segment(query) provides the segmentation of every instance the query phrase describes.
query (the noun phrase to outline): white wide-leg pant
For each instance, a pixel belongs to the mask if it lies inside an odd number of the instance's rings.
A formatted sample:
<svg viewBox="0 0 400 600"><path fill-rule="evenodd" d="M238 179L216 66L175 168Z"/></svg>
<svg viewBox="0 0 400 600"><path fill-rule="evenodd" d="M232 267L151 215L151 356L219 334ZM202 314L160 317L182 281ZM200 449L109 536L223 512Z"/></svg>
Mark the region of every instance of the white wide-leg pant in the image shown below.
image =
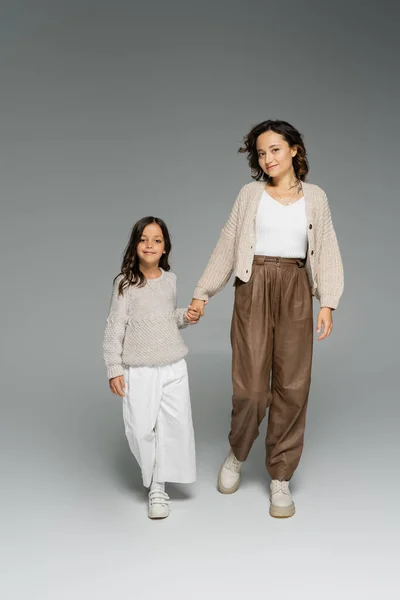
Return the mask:
<svg viewBox="0 0 400 600"><path fill-rule="evenodd" d="M196 479L195 447L187 367L186 362L184 359L169 365L154 367L126 367L124 374L126 390L123 400L123 413L126 436L131 450L141 468L144 487L149 487L152 480L162 482L193 483Z"/></svg>

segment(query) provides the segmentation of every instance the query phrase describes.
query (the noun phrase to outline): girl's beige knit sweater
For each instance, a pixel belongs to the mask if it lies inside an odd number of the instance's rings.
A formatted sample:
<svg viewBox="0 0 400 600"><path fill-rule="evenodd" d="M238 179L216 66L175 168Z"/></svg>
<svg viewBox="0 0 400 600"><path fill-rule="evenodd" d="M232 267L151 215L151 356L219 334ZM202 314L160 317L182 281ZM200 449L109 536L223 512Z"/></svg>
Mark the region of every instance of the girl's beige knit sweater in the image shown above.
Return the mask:
<svg viewBox="0 0 400 600"><path fill-rule="evenodd" d="M123 294L119 295L118 288L122 275L117 278L113 286L103 343L103 353L108 379L123 375L125 366L148 367L170 364L179 361L187 354L188 350L178 330L188 326L185 308L176 308L176 274L161 269L161 276L156 279L147 279L145 287L132 286L125 288Z"/></svg>

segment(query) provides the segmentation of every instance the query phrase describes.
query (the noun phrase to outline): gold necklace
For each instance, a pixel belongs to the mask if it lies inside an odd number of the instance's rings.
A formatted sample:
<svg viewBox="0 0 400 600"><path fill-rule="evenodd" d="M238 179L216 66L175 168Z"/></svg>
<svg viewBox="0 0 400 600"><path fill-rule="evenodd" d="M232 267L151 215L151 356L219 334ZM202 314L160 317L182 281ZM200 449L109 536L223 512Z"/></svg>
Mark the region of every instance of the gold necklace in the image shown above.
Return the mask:
<svg viewBox="0 0 400 600"><path fill-rule="evenodd" d="M279 193L277 189L275 189L275 191L279 198L281 202L280 203L285 206L288 206L298 200L293 198L293 199L287 202L284 202L282 197ZM300 180L296 180L296 181L293 185L288 188L287 192L296 186L297 187L296 194L299 194L302 189L301 181Z"/></svg>

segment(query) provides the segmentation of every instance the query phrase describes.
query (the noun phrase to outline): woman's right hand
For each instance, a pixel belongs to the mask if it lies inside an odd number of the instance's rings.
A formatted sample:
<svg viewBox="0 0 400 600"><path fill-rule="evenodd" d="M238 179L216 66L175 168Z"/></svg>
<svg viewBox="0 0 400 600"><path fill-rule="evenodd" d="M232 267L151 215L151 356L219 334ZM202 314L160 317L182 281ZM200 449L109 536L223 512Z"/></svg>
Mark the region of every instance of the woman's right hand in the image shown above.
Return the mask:
<svg viewBox="0 0 400 600"><path fill-rule="evenodd" d="M125 395L125 388L126 390L124 378L123 376L116 376L118 377L111 378L109 381L109 386L111 391L115 394L122 397Z"/></svg>
<svg viewBox="0 0 400 600"><path fill-rule="evenodd" d="M190 308L194 310L198 310L200 314L200 317L204 316L204 307L208 302L206 301L193 298L191 303L189 307Z"/></svg>

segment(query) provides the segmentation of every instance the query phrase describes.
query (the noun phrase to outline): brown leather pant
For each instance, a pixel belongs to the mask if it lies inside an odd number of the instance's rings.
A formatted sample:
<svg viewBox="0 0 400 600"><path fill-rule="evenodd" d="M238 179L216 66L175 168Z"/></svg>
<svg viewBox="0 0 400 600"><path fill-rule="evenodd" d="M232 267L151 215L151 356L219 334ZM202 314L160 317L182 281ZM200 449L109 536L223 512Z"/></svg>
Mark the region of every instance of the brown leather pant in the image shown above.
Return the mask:
<svg viewBox="0 0 400 600"><path fill-rule="evenodd" d="M303 260L255 256L250 281L245 283L237 279L235 283L235 299L231 330L232 356L233 406L229 441L236 458L241 461L245 461L259 432L259 426L269 408L266 444L266 465L272 479L290 480L299 462L303 446L306 412L311 375L313 332L312 296Z"/></svg>

